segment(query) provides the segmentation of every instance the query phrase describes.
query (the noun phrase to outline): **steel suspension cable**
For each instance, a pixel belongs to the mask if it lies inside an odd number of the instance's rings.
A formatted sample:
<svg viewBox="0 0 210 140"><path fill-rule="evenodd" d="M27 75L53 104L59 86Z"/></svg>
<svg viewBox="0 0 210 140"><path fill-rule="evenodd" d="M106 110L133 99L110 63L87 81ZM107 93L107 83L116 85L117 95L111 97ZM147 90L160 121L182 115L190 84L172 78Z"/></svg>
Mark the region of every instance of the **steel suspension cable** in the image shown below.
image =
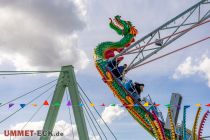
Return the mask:
<svg viewBox="0 0 210 140"><path fill-rule="evenodd" d="M0 73L0 76L8 76L21 75L34 74L44 74L42 73L38 73L32 72L34 73L3 73L5 74ZM51 73L52 73L52 72L51 71Z"/></svg>
<svg viewBox="0 0 210 140"><path fill-rule="evenodd" d="M71 113L70 107L68 107L68 109L69 117L72 129L71 128L72 132L73 140L74 140L74 134L73 123ZM65 91L67 98L67 103L69 100L69 94L67 93L67 89L66 92Z"/></svg>
<svg viewBox="0 0 210 140"><path fill-rule="evenodd" d="M91 125L87 115L84 113L85 119L86 119L91 130L95 139L96 140L97 140L96 137L96 136Z"/></svg>
<svg viewBox="0 0 210 140"><path fill-rule="evenodd" d="M129 70L131 70L135 68L139 67L152 62L167 56L171 54L175 53L187 48L202 42L207 40L210 39L210 35L209 37L207 37L198 41L195 42L183 47L168 53L158 57L150 60L146 62L136 66L133 68Z"/></svg>
<svg viewBox="0 0 210 140"><path fill-rule="evenodd" d="M65 71L55 70L50 70L46 71L0 71L0 73L51 73L56 72L54 73L59 72L63 72Z"/></svg>
<svg viewBox="0 0 210 140"><path fill-rule="evenodd" d="M9 101L0 105L0 107L4 106L16 100L25 96L38 90L58 80L56 79L52 81L40 86L39 87L32 90L24 94Z"/></svg>
<svg viewBox="0 0 210 140"><path fill-rule="evenodd" d="M55 70L53 71L0 71L0 76L4 76L15 75L19 75L34 74L41 74L46 73L44 74L49 73L55 73L62 72L64 71L59 71Z"/></svg>
<svg viewBox="0 0 210 140"><path fill-rule="evenodd" d="M94 106L93 107L97 114L103 122L114 138L116 140L118 139L116 137L110 128L101 116L100 114ZM87 96L82 88L78 82L77 83L77 84L79 88L85 96L89 102L90 104L91 102L91 101L88 96Z"/></svg>
<svg viewBox="0 0 210 140"><path fill-rule="evenodd" d="M98 128L96 127L95 123L96 123L104 136L106 139L107 140L107 138L104 133L97 121L95 117L88 106L86 102L82 96L80 93L80 95L81 99L84 104L84 108L91 121L95 128L98 134L101 139L102 140L102 137L98 130ZM91 116L92 114L92 118ZM93 122L93 118L94 120ZM95 121L96 122L94 123L94 122Z"/></svg>
<svg viewBox="0 0 210 140"><path fill-rule="evenodd" d="M33 114L30 118L21 129L22 130L29 124L27 123L31 123L30 122L37 114L42 108L44 105L43 103ZM49 99L52 95L51 93L47 98L46 100L50 100ZM15 137L13 140L15 140L16 136Z"/></svg>
<svg viewBox="0 0 210 140"><path fill-rule="evenodd" d="M37 96L27 103L24 105L27 106L28 105L40 97L46 93L51 89L54 87L55 87L56 84L52 86ZM16 114L18 112L24 108L20 108L5 118L0 121L0 124L8 119L12 116Z"/></svg>

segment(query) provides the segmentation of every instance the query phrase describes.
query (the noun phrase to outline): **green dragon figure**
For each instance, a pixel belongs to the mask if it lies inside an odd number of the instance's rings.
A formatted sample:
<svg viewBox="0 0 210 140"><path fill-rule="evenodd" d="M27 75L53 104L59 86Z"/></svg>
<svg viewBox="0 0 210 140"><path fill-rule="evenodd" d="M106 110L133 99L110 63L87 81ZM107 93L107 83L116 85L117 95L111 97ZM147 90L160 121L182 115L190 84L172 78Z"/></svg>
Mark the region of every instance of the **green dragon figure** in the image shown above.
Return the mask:
<svg viewBox="0 0 210 140"><path fill-rule="evenodd" d="M114 56L114 51L120 52L121 51L126 47L129 47L132 42L134 42L134 37L136 36L137 32L137 31L130 21L126 21L122 20L120 16L115 16L114 22L110 17L110 22L109 24L111 28L115 30L118 34L123 36L123 37L120 41L116 42L104 42L98 45L95 50L95 54L97 58L95 59L105 59L105 60L109 59L109 58Z"/></svg>

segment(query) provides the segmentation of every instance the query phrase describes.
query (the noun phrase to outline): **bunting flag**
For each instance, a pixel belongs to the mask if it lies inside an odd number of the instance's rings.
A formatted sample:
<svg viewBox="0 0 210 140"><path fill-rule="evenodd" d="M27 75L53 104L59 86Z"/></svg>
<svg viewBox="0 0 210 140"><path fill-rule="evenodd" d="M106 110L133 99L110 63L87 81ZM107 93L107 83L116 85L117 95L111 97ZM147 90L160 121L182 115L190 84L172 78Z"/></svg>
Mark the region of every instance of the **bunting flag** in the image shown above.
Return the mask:
<svg viewBox="0 0 210 140"><path fill-rule="evenodd" d="M80 103L79 105L80 107L84 106L83 103Z"/></svg>
<svg viewBox="0 0 210 140"><path fill-rule="evenodd" d="M104 103L99 106L104 106L102 107L106 106Z"/></svg>
<svg viewBox="0 0 210 140"><path fill-rule="evenodd" d="M13 105L14 107L14 103L10 103L9 106L10 109Z"/></svg>
<svg viewBox="0 0 210 140"><path fill-rule="evenodd" d="M122 104L118 106L123 107L129 108L127 107L135 107L139 106L139 103L135 103L137 104ZM176 105L166 104L167 105L163 105L168 108L171 107L176 107L178 109L182 108L181 107L180 105ZM101 105L97 105L99 106L105 107L106 106L113 106L113 107L117 105L117 104L112 103L114 104L105 105L103 102ZM151 105L149 102L144 102L142 105L145 107L147 107ZM46 99L43 103L44 106L49 106L49 103ZM69 106L73 106L70 100L69 100L66 105L69 107ZM58 102L56 102L52 105L55 106L59 106L62 104ZM15 104L16 103L11 103L7 106L10 108L12 108ZM182 107L187 108L188 108L194 105L185 105ZM96 106L95 105L92 101L89 105L92 107ZM203 106L199 103L195 104L195 106L199 107ZM161 104L158 104L154 103L155 108L156 107L161 106ZM78 104L80 105L73 105L76 106L81 106L81 107L85 105L82 103ZM37 107L38 105L34 103L30 105L34 106L32 107ZM25 107L26 104L20 104L21 108ZM209 103L204 106L210 107L210 103ZM2 104L1 102L0 105Z"/></svg>
<svg viewBox="0 0 210 140"><path fill-rule="evenodd" d="M70 101L68 101L67 104L67 106L71 106L72 105Z"/></svg>
<svg viewBox="0 0 210 140"><path fill-rule="evenodd" d="M149 106L149 103L147 102L142 106L147 107Z"/></svg>
<svg viewBox="0 0 210 140"><path fill-rule="evenodd" d="M178 109L182 108L180 106L180 105L173 105Z"/></svg>
<svg viewBox="0 0 210 140"><path fill-rule="evenodd" d="M197 107L200 107L202 105L200 104L196 104Z"/></svg>
<svg viewBox="0 0 210 140"><path fill-rule="evenodd" d="M185 105L184 108L189 108L191 106L189 105Z"/></svg>
<svg viewBox="0 0 210 140"><path fill-rule="evenodd" d="M57 102L53 105L56 106L60 106L60 104L61 103Z"/></svg>
<svg viewBox="0 0 210 140"><path fill-rule="evenodd" d="M210 107L210 104L206 104L205 106Z"/></svg>
<svg viewBox="0 0 210 140"><path fill-rule="evenodd" d="M90 106L93 107L95 106L94 103L90 103Z"/></svg>
<svg viewBox="0 0 210 140"><path fill-rule="evenodd" d="M43 104L43 105L48 106L49 104L47 100L45 100Z"/></svg>
<svg viewBox="0 0 210 140"><path fill-rule="evenodd" d="M37 104L32 104L32 106L37 107Z"/></svg>
<svg viewBox="0 0 210 140"><path fill-rule="evenodd" d="M168 105L163 105L169 108L170 106L171 108L171 104L166 104Z"/></svg>
<svg viewBox="0 0 210 140"><path fill-rule="evenodd" d="M25 104L20 104L20 107L23 108L27 105Z"/></svg>
<svg viewBox="0 0 210 140"><path fill-rule="evenodd" d="M116 106L116 104L110 104L110 106Z"/></svg>
<svg viewBox="0 0 210 140"><path fill-rule="evenodd" d="M156 105L153 105L157 107L161 105L159 104L155 104Z"/></svg>

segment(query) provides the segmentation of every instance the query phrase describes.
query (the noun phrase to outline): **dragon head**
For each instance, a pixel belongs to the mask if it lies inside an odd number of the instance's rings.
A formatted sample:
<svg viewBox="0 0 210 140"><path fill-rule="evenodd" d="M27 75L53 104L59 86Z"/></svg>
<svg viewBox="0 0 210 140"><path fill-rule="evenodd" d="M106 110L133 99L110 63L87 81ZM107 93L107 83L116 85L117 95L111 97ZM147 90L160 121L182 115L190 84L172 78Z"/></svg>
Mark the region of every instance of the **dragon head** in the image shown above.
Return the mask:
<svg viewBox="0 0 210 140"><path fill-rule="evenodd" d="M115 30L118 34L125 36L127 35L131 35L135 36L138 32L136 28L135 30L135 25L134 27L130 21L126 21L121 19L121 16L117 15L117 17L116 15L114 19L111 19L110 17L110 27Z"/></svg>

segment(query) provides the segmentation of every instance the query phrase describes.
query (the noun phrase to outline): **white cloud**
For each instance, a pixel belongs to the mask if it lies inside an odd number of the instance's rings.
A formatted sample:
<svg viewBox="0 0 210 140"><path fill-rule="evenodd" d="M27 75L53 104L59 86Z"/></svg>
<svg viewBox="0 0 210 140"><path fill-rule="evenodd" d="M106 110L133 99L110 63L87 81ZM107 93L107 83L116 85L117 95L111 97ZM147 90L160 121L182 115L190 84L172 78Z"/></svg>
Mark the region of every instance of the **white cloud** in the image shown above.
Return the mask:
<svg viewBox="0 0 210 140"><path fill-rule="evenodd" d="M54 69L59 69L60 66L73 64L78 70L83 68L88 64L88 59L86 54L82 49L77 48L78 40L77 32L84 29L85 23L80 13L85 11L85 7L82 8L78 7L79 5L72 1L66 0L61 1L55 0L44 0L46 1L38 0L34 1L22 0L16 0L12 2L9 0L2 0L0 3L0 21L1 19L0 28L1 35L0 40L0 56L5 56L1 58L1 63L7 61L13 65L17 70ZM82 0L78 0L78 4L79 3L84 5ZM6 60L4 59L6 56Z"/></svg>
<svg viewBox="0 0 210 140"><path fill-rule="evenodd" d="M209 83L207 83L210 88L210 59L207 55L203 55L201 58L197 59L194 59L193 61L192 57L188 57L183 63L179 65L175 71L174 75L173 73L173 78L175 79L179 79L183 77L187 77L191 76L195 74L199 74L203 76L208 82Z"/></svg>
<svg viewBox="0 0 210 140"><path fill-rule="evenodd" d="M73 140L73 135L74 132L74 140L79 140L76 128L76 125L72 125L62 120L61 121L57 121L54 128L54 132L60 132L64 133L64 136L61 136L53 137L50 139L57 140ZM34 130L34 131L38 130L42 130L44 122L42 121L38 122L31 122L22 130ZM10 127L10 130L21 130L23 126L24 126L26 122L22 122ZM16 137L15 140L39 140L39 137L35 136L31 137ZM5 134L0 134L0 139L3 140L10 140L10 138L5 136L3 135ZM94 135L90 135L90 139L92 140L99 140L99 136L96 136L96 139L92 136ZM72 134L72 127L73 128L73 132Z"/></svg>
<svg viewBox="0 0 210 140"><path fill-rule="evenodd" d="M196 71L194 66L192 66L192 58L191 57L187 57L185 61L178 66L174 74L173 73L173 78L176 79L182 78L180 77L182 76L188 76L194 74Z"/></svg>
<svg viewBox="0 0 210 140"><path fill-rule="evenodd" d="M73 2L79 7L81 14L81 15L85 16L87 13L87 0L73 0Z"/></svg>
<svg viewBox="0 0 210 140"><path fill-rule="evenodd" d="M105 107L105 109L103 111L101 117L102 115L103 120L107 123L109 123L109 124L113 122L114 120L119 119L123 117L125 112L119 105L115 105L117 106L111 106ZM102 120L99 120L100 123L102 123Z"/></svg>

